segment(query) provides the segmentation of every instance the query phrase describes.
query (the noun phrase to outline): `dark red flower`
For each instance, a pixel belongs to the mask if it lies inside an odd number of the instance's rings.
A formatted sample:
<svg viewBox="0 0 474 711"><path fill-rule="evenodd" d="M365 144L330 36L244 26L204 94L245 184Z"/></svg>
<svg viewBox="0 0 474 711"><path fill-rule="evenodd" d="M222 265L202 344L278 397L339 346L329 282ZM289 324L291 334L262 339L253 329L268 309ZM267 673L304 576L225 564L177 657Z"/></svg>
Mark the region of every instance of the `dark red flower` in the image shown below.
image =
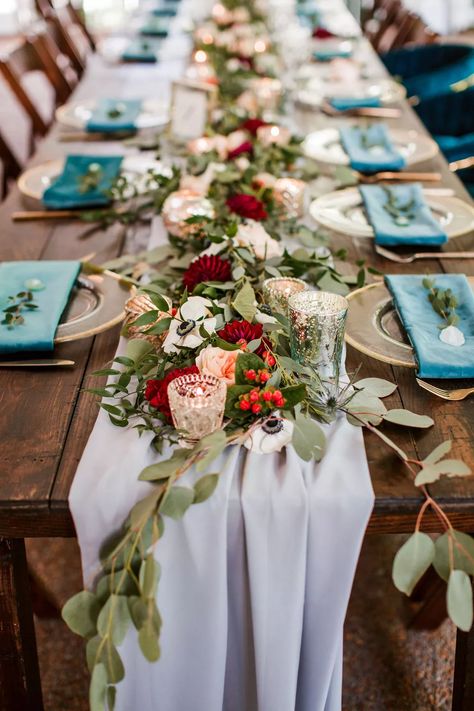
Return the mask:
<svg viewBox="0 0 474 711"><path fill-rule="evenodd" d="M233 212L245 218L261 221L267 218L267 213L262 202L253 196L246 194L238 194L228 198L226 203L231 212Z"/></svg>
<svg viewBox="0 0 474 711"><path fill-rule="evenodd" d="M337 36L333 34L333 33L326 29L322 27L317 27L313 30L312 34L313 38L322 39L328 39Z"/></svg>
<svg viewBox="0 0 474 711"><path fill-rule="evenodd" d="M256 136L257 132L260 127L268 125L268 123L258 118L249 118L243 122L240 128L247 131L254 136Z"/></svg>
<svg viewBox="0 0 474 711"><path fill-rule="evenodd" d="M183 284L191 294L194 289L199 283L208 281L225 282L231 279L231 265L229 261L224 259L217 255L204 255L193 261L183 275Z"/></svg>
<svg viewBox="0 0 474 711"><path fill-rule="evenodd" d="M245 141L234 149L228 153L228 158L233 159L243 154L249 154L253 152L253 144L249 141Z"/></svg>
<svg viewBox="0 0 474 711"><path fill-rule="evenodd" d="M245 320L240 321L235 320L226 324L225 327L217 332L218 336L223 340L229 343L239 344L244 351L246 346L250 341L262 338L263 332L263 328L262 324L252 324ZM262 342L255 353L261 357L269 346L262 339Z"/></svg>
<svg viewBox="0 0 474 711"><path fill-rule="evenodd" d="M176 378L182 375L192 374L200 372L196 365L183 368L178 368L171 370L161 379L151 379L146 382L145 398L149 401L150 405L158 410L165 415L168 420L171 421L171 414L167 391L169 383Z"/></svg>

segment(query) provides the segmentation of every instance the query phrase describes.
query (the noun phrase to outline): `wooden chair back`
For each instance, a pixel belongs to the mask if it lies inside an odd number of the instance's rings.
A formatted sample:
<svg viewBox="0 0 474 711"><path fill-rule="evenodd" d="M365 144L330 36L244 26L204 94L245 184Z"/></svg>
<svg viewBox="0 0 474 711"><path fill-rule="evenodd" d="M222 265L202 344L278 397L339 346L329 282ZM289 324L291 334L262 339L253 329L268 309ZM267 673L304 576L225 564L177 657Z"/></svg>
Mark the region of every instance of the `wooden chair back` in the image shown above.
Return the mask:
<svg viewBox="0 0 474 711"><path fill-rule="evenodd" d="M366 35L373 45L377 48L380 39L390 25L392 25L401 6L400 0L382 0L374 14L373 21L370 28L368 27L366 31Z"/></svg>
<svg viewBox="0 0 474 711"><path fill-rule="evenodd" d="M60 49L69 59L76 73L81 76L85 68L87 52L95 47L95 43L79 13L68 0L58 0L54 2L50 0L35 0L37 10L49 26L51 35Z"/></svg>
<svg viewBox="0 0 474 711"><path fill-rule="evenodd" d="M412 13L403 7L400 7L395 16L392 23L388 26L376 45L377 52L384 53L401 47L407 42L411 32L419 22L422 22L418 16Z"/></svg>
<svg viewBox="0 0 474 711"><path fill-rule="evenodd" d="M17 159L11 150L1 133L0 134L0 152L1 174L1 196L3 199L8 191L9 184L11 180L16 179L21 171L21 167Z"/></svg>
<svg viewBox="0 0 474 711"><path fill-rule="evenodd" d="M71 65L69 58L62 53L48 32L46 26L44 30L33 34L30 38L30 42L38 57L51 83L55 88L57 103L65 103L78 82L78 77Z"/></svg>
<svg viewBox="0 0 474 711"><path fill-rule="evenodd" d="M38 12L44 19L46 19L50 10L60 11L64 9L68 16L71 23L79 26L92 51L96 51L96 46L94 38L88 28L84 16L82 12L74 6L70 0L35 0L35 5Z"/></svg>

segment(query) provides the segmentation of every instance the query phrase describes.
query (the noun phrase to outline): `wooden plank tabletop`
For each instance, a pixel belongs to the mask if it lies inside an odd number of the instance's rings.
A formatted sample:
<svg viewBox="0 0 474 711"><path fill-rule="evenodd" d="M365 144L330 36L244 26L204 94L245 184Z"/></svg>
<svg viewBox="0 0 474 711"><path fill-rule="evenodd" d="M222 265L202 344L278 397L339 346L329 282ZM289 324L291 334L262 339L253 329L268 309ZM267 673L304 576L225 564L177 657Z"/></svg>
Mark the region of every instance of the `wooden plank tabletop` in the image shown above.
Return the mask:
<svg viewBox="0 0 474 711"><path fill-rule="evenodd" d="M118 337L118 328L93 338L59 346L54 355L76 361L76 368L60 370L0 370L0 534L12 537L67 536L74 535L67 499L76 468L97 414L95 398L82 390L95 384L90 375L114 356ZM428 431L413 431L387 426L386 430L409 454L421 458L446 438L453 438L453 456L461 458L474 469L473 440L473 400L456 403L441 401L417 387L413 371L385 365L349 349L348 366L350 371L361 365L361 375L383 377L397 382L399 387L388 403L390 407L403 407L433 416L436 425ZM12 211L24 208L19 192L15 187L0 208L0 260L74 259L96 251L95 261L99 263L120 253L124 245L124 229L115 227L83 239L84 225L78 222L13 223L10 218ZM375 509L368 529L372 532L400 532L412 530L421 499L399 461L380 445L379 440L369 433L364 438L376 497ZM157 66L135 65L108 65L94 56L73 98L92 98L100 96L132 97L149 96L152 86L157 96L165 97L171 80L181 74L179 61L169 61ZM440 260L409 265L389 263L375 256L371 241L333 235L333 246L347 249L350 256L366 259L368 264L390 273L459 272L474 276L474 261ZM433 490L459 529L474 532L474 478L459 480L447 480L436 485ZM114 142L74 144L58 142L58 129L55 125L31 161L31 166L72 152L112 154L123 151L123 146ZM415 169L443 172L443 186L454 188L457 195L470 200L458 179L451 174L443 158L439 155ZM396 127L425 131L412 111L404 102L402 118L396 121ZM301 114L298 118L302 131L318 125L334 125L334 120L314 114ZM450 243L449 249L474 249L473 234ZM427 518L430 529L438 530L437 520Z"/></svg>

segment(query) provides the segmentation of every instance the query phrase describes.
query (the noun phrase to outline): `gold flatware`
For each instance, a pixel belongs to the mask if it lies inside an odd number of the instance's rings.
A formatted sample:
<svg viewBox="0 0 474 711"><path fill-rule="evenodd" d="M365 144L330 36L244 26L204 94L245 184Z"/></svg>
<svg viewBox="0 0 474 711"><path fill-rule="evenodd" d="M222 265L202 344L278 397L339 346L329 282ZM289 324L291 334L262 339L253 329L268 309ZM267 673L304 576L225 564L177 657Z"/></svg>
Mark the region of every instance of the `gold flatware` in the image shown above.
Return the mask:
<svg viewBox="0 0 474 711"><path fill-rule="evenodd" d="M83 258L82 262L84 266L88 273L104 275L116 280L123 285L128 287L135 286L139 286L139 284L136 280L123 276L118 273L95 264L89 262L84 259Z"/></svg>
<svg viewBox="0 0 474 711"><path fill-rule="evenodd" d="M421 252L406 256L402 256L394 252L376 244L375 247L375 251L381 256L394 262L402 264L408 264L420 259L457 259L474 258L474 252Z"/></svg>
<svg viewBox="0 0 474 711"><path fill-rule="evenodd" d="M399 182L408 181L439 182L442 178L441 173L431 172L395 172L389 171L379 172L372 175L366 175L357 171L353 171L360 182L371 184L381 181L395 181Z"/></svg>
<svg viewBox="0 0 474 711"><path fill-rule="evenodd" d="M77 210L31 210L29 211L16 211L12 213L12 220L17 222L22 221L49 220L74 219L80 219L81 211Z"/></svg>
<svg viewBox="0 0 474 711"><path fill-rule="evenodd" d="M367 107L351 108L339 110L326 101L323 101L320 106L321 112L329 116L337 117L338 116L347 116L381 118L399 118L401 115L401 111L395 108L373 107Z"/></svg>
<svg viewBox="0 0 474 711"><path fill-rule="evenodd" d="M29 360L7 361L0 361L0 368L3 367L72 367L75 365L75 361L62 359L41 359L37 360Z"/></svg>
<svg viewBox="0 0 474 711"><path fill-rule="evenodd" d="M109 133L103 132L80 132L60 133L57 139L61 142L74 142L78 141L85 142L106 141L121 140L133 137L137 133L134 131L123 131L119 132L113 132Z"/></svg>
<svg viewBox="0 0 474 711"><path fill-rule="evenodd" d="M445 400L456 401L464 400L472 394L474 394L474 387L456 389L452 390L448 390L436 387L418 378L416 378L417 383L420 387L434 395Z"/></svg>
<svg viewBox="0 0 474 711"><path fill-rule="evenodd" d="M452 172L456 172L474 166L474 156L471 156L455 161L449 163L449 167Z"/></svg>

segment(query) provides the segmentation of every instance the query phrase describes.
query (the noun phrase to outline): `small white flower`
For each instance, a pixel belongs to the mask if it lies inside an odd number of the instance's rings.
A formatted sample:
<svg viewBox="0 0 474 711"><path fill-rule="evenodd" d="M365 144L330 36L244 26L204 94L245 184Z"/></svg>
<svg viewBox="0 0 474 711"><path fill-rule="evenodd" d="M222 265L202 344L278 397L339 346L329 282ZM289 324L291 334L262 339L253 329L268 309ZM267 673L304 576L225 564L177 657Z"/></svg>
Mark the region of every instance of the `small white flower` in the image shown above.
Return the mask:
<svg viewBox="0 0 474 711"><path fill-rule="evenodd" d="M215 178L218 172L222 172L225 168L224 164L211 162L207 167L204 173L198 176L186 175L181 178L180 185L180 189L188 189L205 196L208 192L211 184Z"/></svg>
<svg viewBox="0 0 474 711"><path fill-rule="evenodd" d="M250 162L246 156L240 155L235 161L235 163L237 167L241 172L245 172L250 165Z"/></svg>
<svg viewBox="0 0 474 711"><path fill-rule="evenodd" d="M257 323L264 324L268 323L273 324L279 324L278 320L274 317L259 310L258 309L254 317L254 318ZM257 302L255 302L255 305L257 305Z"/></svg>
<svg viewBox="0 0 474 711"><path fill-rule="evenodd" d="M448 326L440 331L439 335L439 339L443 342L449 345L457 347L464 345L465 339L463 332L455 326Z"/></svg>
<svg viewBox="0 0 474 711"><path fill-rule="evenodd" d="M257 258L262 259L269 259L283 255L283 248L282 244L273 239L266 231L259 221L248 220L240 224L235 238L238 245L249 247L253 250Z"/></svg>
<svg viewBox="0 0 474 711"><path fill-rule="evenodd" d="M213 317L209 308L212 302L209 300L199 296L191 296L180 308L174 319L171 322L167 336L163 344L163 349L165 353L178 352L182 347L191 348L197 348L204 340L199 331L202 325L208 333L213 333L216 326L216 319Z"/></svg>
<svg viewBox="0 0 474 711"><path fill-rule="evenodd" d="M260 454L267 454L273 452L280 451L291 442L293 433L294 426L292 422L278 416L274 416L267 419L263 424L249 432L243 443L246 448L251 451Z"/></svg>
<svg viewBox="0 0 474 711"><path fill-rule="evenodd" d="M236 130L227 135L227 148L228 152L230 152L237 148L247 141L247 133L243 130Z"/></svg>

